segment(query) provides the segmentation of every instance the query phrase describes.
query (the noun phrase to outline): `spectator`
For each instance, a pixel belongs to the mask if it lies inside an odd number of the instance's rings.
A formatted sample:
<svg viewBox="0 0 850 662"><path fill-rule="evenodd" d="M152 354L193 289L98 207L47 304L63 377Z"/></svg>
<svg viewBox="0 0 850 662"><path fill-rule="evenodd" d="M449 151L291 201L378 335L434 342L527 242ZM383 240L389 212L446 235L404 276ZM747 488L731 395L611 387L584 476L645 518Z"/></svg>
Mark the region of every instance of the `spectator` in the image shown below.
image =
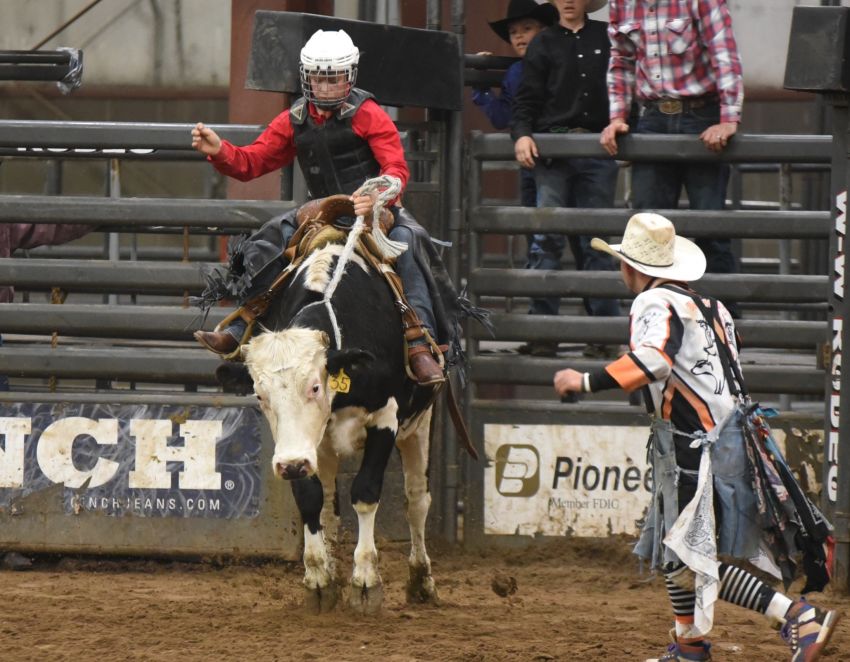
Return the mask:
<svg viewBox="0 0 850 662"><path fill-rule="evenodd" d="M10 257L17 249L31 249L43 245L53 245L65 243L82 236L94 229L91 225L13 223L15 224L0 224L0 258ZM14 300L14 288L10 286L0 286L0 303L8 303ZM9 391L8 377L0 374L0 391ZM2 337L0 337L0 345L2 345Z"/></svg>
<svg viewBox="0 0 850 662"><path fill-rule="evenodd" d="M609 32L611 44L611 58L608 73L610 122L601 135L602 146L613 156L617 154L616 136L629 132L628 115L633 97L640 108L635 132L651 134L695 134L711 152L721 152L736 132L740 121L744 96L742 70L726 0L628 0L611 0ZM729 171L728 165L713 163L660 163L638 162L632 165L632 206L639 210L676 209L683 185L687 193L691 209L719 210L724 207ZM740 271L728 237L697 240L707 257L709 273L733 273ZM737 305L726 303L735 318L739 316Z"/></svg>
<svg viewBox="0 0 850 662"><path fill-rule="evenodd" d="M723 304L694 292L688 284L704 274L707 260L698 245L677 236L671 222L656 213L637 213L629 220L621 244L611 246L596 238L591 246L620 260L622 281L636 296L631 307L631 352L589 374L565 368L553 377L558 395L615 388L631 391L641 389L653 416L648 451L653 473L652 501L635 552L663 571L675 618L674 643L659 657L646 662L710 661L710 646L705 639L713 625L714 603L718 598L762 614L779 626L795 662L819 659L840 617L837 612L818 609L804 599L794 600L770 587L735 563L757 559L759 567L772 570L788 584L795 578L796 562L802 558L808 581L802 592L822 590L829 579L826 549L832 528L805 496L789 468L780 469L780 458L760 409L748 399L738 357L738 345L734 322Z"/></svg>
<svg viewBox="0 0 850 662"><path fill-rule="evenodd" d="M517 159L522 167L533 169L538 193L537 207L577 207L600 208L613 207L618 170L616 162L606 158L541 158L532 133L588 133L601 131L608 122L608 100L605 78L608 65L609 46L606 23L589 19L586 13L602 8L607 0L552 0L559 13L559 22L541 32L529 46L524 60L522 80L515 100L511 130ZM534 234L529 249L528 269L560 269L566 236L559 234ZM610 257L588 249L589 237L571 235L570 244L579 270L613 270L614 264ZM615 316L620 314L618 301L611 299L585 298L584 305L587 313L594 316ZM559 312L559 298L533 298L529 313L555 315ZM518 351L538 356L554 356L557 351L557 342L527 342ZM593 344L584 348L587 356L610 356L617 349Z"/></svg>
<svg viewBox="0 0 850 662"><path fill-rule="evenodd" d="M541 30L557 21L558 13L549 2L539 3L534 0L511 0L504 19L488 23L494 32L502 39L510 44L518 57L523 58L531 41ZM512 64L505 72L499 94L493 94L489 88L474 88L472 94L473 103L483 111L494 128L500 130L509 128L511 120L511 108L522 77L523 62L521 58ZM537 197L533 172L529 169L520 168L520 201L522 206L536 207ZM477 55L492 55L492 52L484 51Z"/></svg>

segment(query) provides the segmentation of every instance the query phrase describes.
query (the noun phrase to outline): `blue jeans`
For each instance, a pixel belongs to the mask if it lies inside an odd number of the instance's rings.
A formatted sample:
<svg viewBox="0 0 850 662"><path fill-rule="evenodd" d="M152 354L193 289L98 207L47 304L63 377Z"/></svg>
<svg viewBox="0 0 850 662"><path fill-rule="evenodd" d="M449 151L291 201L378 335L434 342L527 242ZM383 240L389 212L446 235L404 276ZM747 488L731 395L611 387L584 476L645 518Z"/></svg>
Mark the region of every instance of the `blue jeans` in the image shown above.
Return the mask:
<svg viewBox="0 0 850 662"><path fill-rule="evenodd" d="M610 159L588 158L570 158L566 159L541 159L534 169L535 182L537 187L537 207L613 208L618 170L616 162ZM528 269L561 269L561 259L567 240L566 234L535 234L529 236ZM579 270L617 270L614 260L608 255L590 248L590 236L569 236L569 243ZM615 299L585 298L583 302L586 312L593 316L618 316L620 312L619 302ZM534 314L558 315L560 301L558 297L532 298L529 313Z"/></svg>
<svg viewBox="0 0 850 662"><path fill-rule="evenodd" d="M704 162L691 163L635 162L632 167L632 196L634 210L652 210L677 209L682 187L686 190L691 210L723 210L730 171L729 165ZM701 134L704 130L720 121L720 113L718 104L710 104L690 111L672 115L665 114L653 106L645 108L637 124L636 133L649 134ZM727 238L704 238L696 241L707 257L707 271L717 273L735 273L739 271L738 261L732 251L731 240Z"/></svg>
<svg viewBox="0 0 850 662"><path fill-rule="evenodd" d="M520 168L520 205L526 207L537 207L537 190L533 171L525 168Z"/></svg>
<svg viewBox="0 0 850 662"><path fill-rule="evenodd" d="M405 297L433 338L437 338L436 331L437 326L430 293L420 262L416 260L415 251L415 245L416 239L412 230L408 227L395 224L387 236L392 240L408 243L408 249L401 253L396 260L395 270L402 281Z"/></svg>

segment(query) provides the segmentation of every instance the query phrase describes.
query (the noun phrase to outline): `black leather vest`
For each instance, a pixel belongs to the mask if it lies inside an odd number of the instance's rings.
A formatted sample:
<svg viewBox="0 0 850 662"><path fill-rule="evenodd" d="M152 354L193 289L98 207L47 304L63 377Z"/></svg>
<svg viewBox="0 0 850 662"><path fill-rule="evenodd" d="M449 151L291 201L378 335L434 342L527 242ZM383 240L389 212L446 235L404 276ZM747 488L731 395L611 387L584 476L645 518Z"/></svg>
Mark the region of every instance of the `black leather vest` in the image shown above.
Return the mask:
<svg viewBox="0 0 850 662"><path fill-rule="evenodd" d="M352 118L362 104L374 95L358 88L353 88L347 100L321 125L317 125L309 115L306 98L300 98L291 106L290 111L298 162L306 181L311 197L318 198L341 193L351 194L366 180L380 175L380 166L376 160L367 141L356 135L352 128Z"/></svg>

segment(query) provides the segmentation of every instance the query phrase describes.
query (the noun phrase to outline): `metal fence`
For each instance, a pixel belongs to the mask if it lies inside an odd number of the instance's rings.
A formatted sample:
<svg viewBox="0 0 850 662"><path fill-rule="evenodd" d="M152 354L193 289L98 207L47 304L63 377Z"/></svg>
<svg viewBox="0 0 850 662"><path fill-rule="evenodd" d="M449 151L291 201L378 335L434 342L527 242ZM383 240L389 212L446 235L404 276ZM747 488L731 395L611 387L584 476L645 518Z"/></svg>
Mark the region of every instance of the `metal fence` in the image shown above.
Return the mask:
<svg viewBox="0 0 850 662"><path fill-rule="evenodd" d="M255 398L222 394L214 376L219 360L192 340L196 328L211 329L231 307L214 309L201 327L198 310L189 307L186 299L204 289L203 273L217 257L216 250L188 244L188 238L225 236L251 231L296 204L295 198L283 201L155 198L120 198L120 160L197 161L201 168L211 169L189 145L190 124L0 121L0 158L65 160L100 159L108 161L109 197L50 195L0 195L0 223L88 223L105 236L104 247L60 246L0 260L0 282L14 286L23 295L18 302L0 305L0 330L5 342L0 348L0 371L12 378L13 391L0 394L0 407L13 409L26 402L60 403L73 407L122 406L137 407L254 408ZM442 183L446 176L441 161L446 135L440 122L401 127L414 180L408 190L426 200L420 204L439 221L430 225L435 233L444 233ZM210 538L205 550L247 536L242 546L246 553L275 553L274 535L291 534L289 496L284 505L270 505L270 525L238 522L233 534ZM441 410L436 415L432 479L434 500L429 526L432 534L443 533L443 510L454 513L456 506L444 507L443 489L457 474L454 458L444 458L441 442L447 422ZM56 550L78 548L77 542L55 538L36 540L26 526L0 540L13 545L18 538L32 549ZM406 538L408 530L401 509L387 510L379 516L379 532L390 538ZM96 518L91 534L100 536L98 543L85 549L127 551L109 531L109 518ZM400 464L394 457L384 485L387 503L404 500ZM250 143L259 133L261 126L213 126L220 135L238 144ZM114 239L128 235L132 236L165 235L165 246L127 251ZM72 294L68 303L33 303L44 293ZM282 488L266 486L266 478L256 498L279 497ZM291 535L277 547L284 556L292 553ZM151 551L136 537L130 551ZM345 525L355 527L354 517L343 508ZM344 473L356 470L356 465L345 463L341 483L345 491ZM150 526L149 530L169 530L169 522ZM210 521L189 527L202 532ZM282 190L299 188L298 182L289 182ZM196 547L203 547L204 533L198 534ZM444 528L454 534L454 523Z"/></svg>
<svg viewBox="0 0 850 662"><path fill-rule="evenodd" d="M556 358L537 358L510 351L510 344L529 340L621 345L628 340L628 317L602 318L576 314L532 316L519 309L515 299L531 297L609 297L628 302L632 296L623 285L618 272L538 271L517 268L507 256L484 250L486 238L545 233L620 237L630 212L625 209L535 209L486 203L482 196L483 171L514 162L513 143L507 135L474 133L469 141L467 171L468 285L475 304L489 306L496 331L493 338L472 324L467 348L471 364L471 382L467 392L467 413L476 438L486 447L485 426L492 424L584 426L645 426L644 408L601 395L573 404L561 404L551 391L552 375L566 365L585 372L602 366L604 361L569 352ZM700 281L700 291L719 297L729 296L744 305L745 315L737 325L745 341L742 359L750 391L768 398L814 399L822 401L826 376L817 361L818 352L829 337L826 321L800 319L799 310L825 312L829 286L828 276L791 273L788 240L828 240L831 225L829 211L792 210L786 199L771 209L715 211L665 210L682 236L777 240L782 246L777 273L706 274ZM832 136L739 135L720 156L708 152L694 136L631 136L621 140L618 158L627 162L661 160L670 162L719 161L752 164L830 164ZM497 461L491 457L485 465L466 464L466 538L480 544L487 530L488 493L484 485ZM596 135L535 135L538 148L548 157L605 157ZM803 402L794 417L800 426L823 431L823 404ZM784 165L779 170L786 177L791 170Z"/></svg>

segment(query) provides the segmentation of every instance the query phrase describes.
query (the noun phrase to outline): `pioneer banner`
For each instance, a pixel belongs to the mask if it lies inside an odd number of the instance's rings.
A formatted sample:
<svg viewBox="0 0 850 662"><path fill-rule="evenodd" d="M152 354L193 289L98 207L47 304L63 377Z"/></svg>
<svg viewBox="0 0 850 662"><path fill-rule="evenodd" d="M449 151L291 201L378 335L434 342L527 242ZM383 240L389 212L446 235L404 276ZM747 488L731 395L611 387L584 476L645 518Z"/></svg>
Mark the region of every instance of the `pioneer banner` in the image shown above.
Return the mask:
<svg viewBox="0 0 850 662"><path fill-rule="evenodd" d="M490 534L606 536L619 533L637 534L639 521L649 502L652 486L650 468L646 461L646 446L649 432L646 427L484 424L484 432L486 456L484 506L484 533Z"/></svg>

